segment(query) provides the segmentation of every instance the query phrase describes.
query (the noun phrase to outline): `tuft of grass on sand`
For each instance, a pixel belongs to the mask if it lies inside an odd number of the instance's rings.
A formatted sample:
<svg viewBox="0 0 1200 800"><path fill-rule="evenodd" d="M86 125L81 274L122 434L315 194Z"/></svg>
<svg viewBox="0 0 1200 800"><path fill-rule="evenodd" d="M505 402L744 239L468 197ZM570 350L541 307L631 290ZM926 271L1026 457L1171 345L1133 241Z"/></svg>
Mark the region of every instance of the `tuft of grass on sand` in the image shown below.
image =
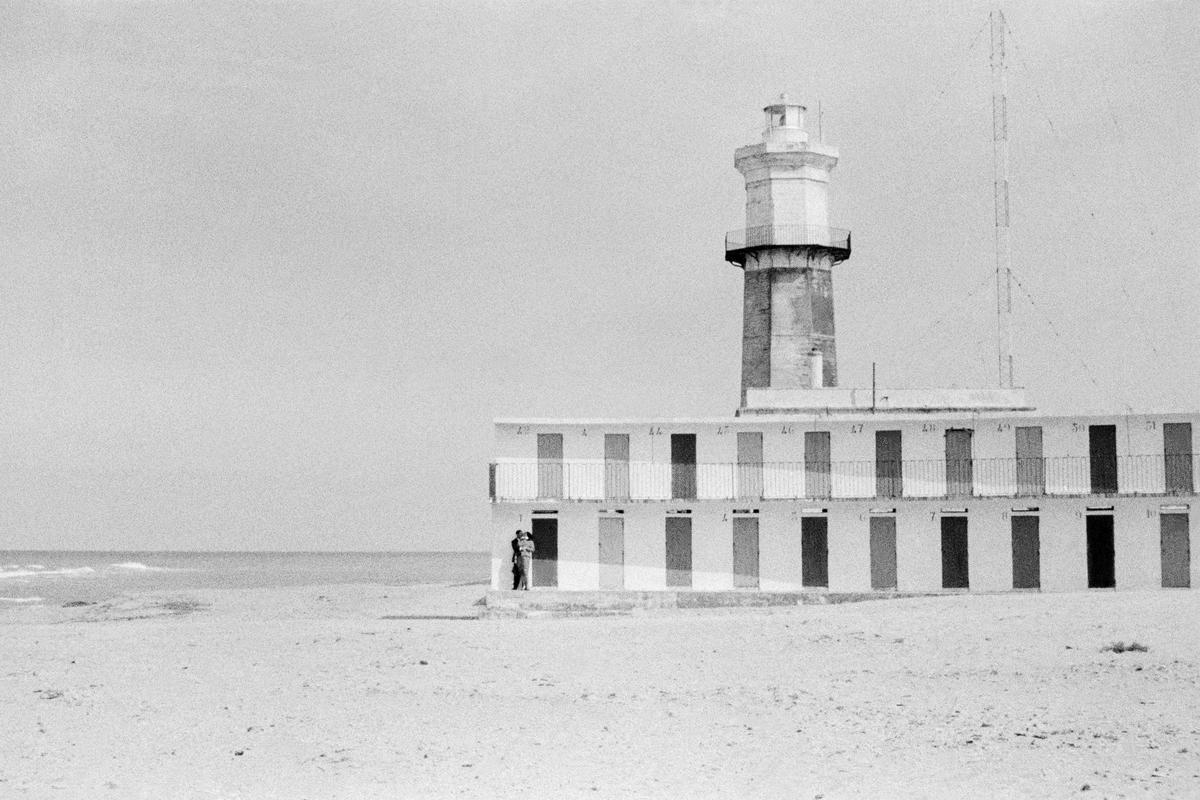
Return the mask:
<svg viewBox="0 0 1200 800"><path fill-rule="evenodd" d="M1148 647L1135 641L1127 645L1122 641L1117 641L1101 648L1101 652L1111 652L1115 653L1134 652L1148 652Z"/></svg>

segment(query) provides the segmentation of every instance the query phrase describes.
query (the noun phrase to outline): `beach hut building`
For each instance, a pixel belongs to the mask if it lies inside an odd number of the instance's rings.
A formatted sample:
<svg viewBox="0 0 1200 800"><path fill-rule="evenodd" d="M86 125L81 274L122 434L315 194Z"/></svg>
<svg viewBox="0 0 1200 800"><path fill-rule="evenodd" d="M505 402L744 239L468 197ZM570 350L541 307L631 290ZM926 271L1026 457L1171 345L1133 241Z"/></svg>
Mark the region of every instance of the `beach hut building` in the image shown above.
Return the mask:
<svg viewBox="0 0 1200 800"><path fill-rule="evenodd" d="M826 191L838 151L808 137L803 107L784 98L766 107L762 141L736 150L735 163L746 182L746 226L726 236L725 259L744 271L741 397L737 410L725 418L565 419L496 419L494 451L489 473L493 590L511 587L511 540L516 529L531 530L536 542L533 589L645 591L906 592L1187 588L1200 583L1200 559L1195 558L1196 442L1200 413L1052 416L1038 414L1018 388L940 389L844 388L838 384L832 272L851 255L851 233L828 226Z"/></svg>

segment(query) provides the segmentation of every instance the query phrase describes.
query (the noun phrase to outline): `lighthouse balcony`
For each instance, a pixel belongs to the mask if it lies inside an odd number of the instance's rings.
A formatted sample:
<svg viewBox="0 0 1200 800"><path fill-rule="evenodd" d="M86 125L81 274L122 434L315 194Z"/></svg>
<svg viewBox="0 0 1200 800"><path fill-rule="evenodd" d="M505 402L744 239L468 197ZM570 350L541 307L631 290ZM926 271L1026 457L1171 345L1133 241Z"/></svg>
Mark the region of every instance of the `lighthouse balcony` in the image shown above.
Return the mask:
<svg viewBox="0 0 1200 800"><path fill-rule="evenodd" d="M778 224L758 226L730 231L725 238L726 261L742 266L745 262L747 253L759 248L778 246L798 246L820 248L830 253L835 263L848 259L851 252L851 234L849 230L829 227L794 224Z"/></svg>

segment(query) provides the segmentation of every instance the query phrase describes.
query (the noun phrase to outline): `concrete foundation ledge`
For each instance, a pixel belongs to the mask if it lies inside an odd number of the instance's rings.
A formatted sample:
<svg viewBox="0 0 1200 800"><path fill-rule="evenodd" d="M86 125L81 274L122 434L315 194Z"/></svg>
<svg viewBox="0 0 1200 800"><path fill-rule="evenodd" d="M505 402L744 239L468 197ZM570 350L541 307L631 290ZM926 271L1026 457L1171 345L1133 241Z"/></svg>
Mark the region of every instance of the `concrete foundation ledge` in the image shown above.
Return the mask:
<svg viewBox="0 0 1200 800"><path fill-rule="evenodd" d="M841 603L928 596L938 594L886 591L833 593L822 591L773 592L736 590L724 591L671 590L651 591L591 591L534 590L530 591L487 591L480 618L516 618L629 615L639 611L663 609L753 608Z"/></svg>

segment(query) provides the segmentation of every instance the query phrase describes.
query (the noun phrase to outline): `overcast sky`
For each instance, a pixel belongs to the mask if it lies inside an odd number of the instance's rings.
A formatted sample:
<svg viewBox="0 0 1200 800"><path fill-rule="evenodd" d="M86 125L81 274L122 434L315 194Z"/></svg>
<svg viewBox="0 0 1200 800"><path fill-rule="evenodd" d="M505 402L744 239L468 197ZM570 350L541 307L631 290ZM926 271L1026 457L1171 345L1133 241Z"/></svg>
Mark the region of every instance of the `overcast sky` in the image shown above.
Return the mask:
<svg viewBox="0 0 1200 800"><path fill-rule="evenodd" d="M987 3L728 2L669 3L7 3L0 19L0 548L191 549L484 549L493 416L727 415L739 391L741 271L723 262L722 234L742 224L744 192L732 150L759 138L761 107L783 90L822 111L822 137L842 152L831 188L831 224L853 229L854 255L834 272L841 385L868 385L874 360L883 386L994 385L995 371ZM1009 3L1013 263L1017 278L1016 379L1052 412L1200 410L1200 99L1200 2Z"/></svg>

